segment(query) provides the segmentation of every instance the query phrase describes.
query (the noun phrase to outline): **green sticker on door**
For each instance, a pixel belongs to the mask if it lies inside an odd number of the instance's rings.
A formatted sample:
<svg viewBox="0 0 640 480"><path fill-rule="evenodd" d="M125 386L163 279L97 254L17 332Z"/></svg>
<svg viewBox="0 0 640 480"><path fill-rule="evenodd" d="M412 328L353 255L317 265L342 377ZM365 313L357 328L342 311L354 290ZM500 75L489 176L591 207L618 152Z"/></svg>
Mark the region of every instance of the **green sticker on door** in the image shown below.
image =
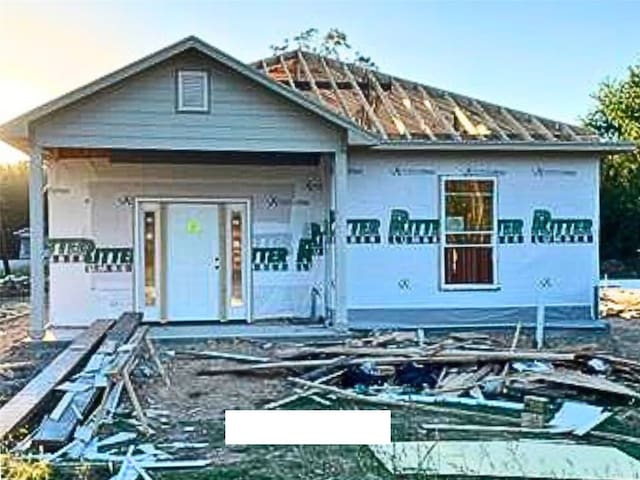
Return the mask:
<svg viewBox="0 0 640 480"><path fill-rule="evenodd" d="M198 234L202 232L202 227L199 221L195 219L189 219L187 222L186 226L186 230L188 234Z"/></svg>

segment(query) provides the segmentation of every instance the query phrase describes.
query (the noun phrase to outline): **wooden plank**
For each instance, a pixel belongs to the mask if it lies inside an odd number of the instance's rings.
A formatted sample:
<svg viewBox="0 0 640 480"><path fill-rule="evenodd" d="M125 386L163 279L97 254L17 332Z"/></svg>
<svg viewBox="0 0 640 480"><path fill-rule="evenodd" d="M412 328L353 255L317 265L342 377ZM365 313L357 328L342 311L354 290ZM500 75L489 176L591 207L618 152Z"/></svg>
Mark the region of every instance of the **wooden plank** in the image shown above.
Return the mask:
<svg viewBox="0 0 640 480"><path fill-rule="evenodd" d="M500 107L500 112L504 117L523 138L524 140L529 141L533 141L533 138L523 124L516 120L510 113L507 109Z"/></svg>
<svg viewBox="0 0 640 480"><path fill-rule="evenodd" d="M56 407L55 411L61 410L60 415L56 416L52 415L45 417L42 422L38 433L33 440L35 445L40 445L46 448L59 448L69 441L74 431L88 413L91 408L96 402L102 388L95 386L94 376L102 374L95 369L97 362L91 361L96 357L105 357L100 361L100 365L108 364L113 360L114 354L109 355L101 352L100 347L83 369L83 373L89 374L87 377L82 377L77 383L84 383L89 386L88 390L76 393L68 403L60 408ZM122 345L129 340L138 326L142 316L133 312L125 312L120 317L112 329L108 331L102 345Z"/></svg>
<svg viewBox="0 0 640 480"><path fill-rule="evenodd" d="M388 116L390 116L400 134L404 136L407 140L411 140L412 137L407 127L401 119L392 103L388 99L385 93L380 85L376 76L371 71L367 71L367 75L382 103L383 108L386 112Z"/></svg>
<svg viewBox="0 0 640 480"><path fill-rule="evenodd" d="M374 109L371 105L362 91L352 72L348 68L347 64L343 64L343 70L354 90L357 94L360 101L361 105L372 122L376 129L385 140L388 140L388 135L378 117L375 113Z"/></svg>
<svg viewBox="0 0 640 480"><path fill-rule="evenodd" d="M640 393L633 390L622 384L614 382L605 378L585 374L577 371L563 370L555 370L555 371L543 373L537 373L531 372L511 377L516 381L523 380L526 382L544 382L575 387L582 389L589 390L604 394L617 395L631 398L640 399Z"/></svg>
<svg viewBox="0 0 640 480"><path fill-rule="evenodd" d="M175 351L176 356L182 356L205 359L214 359L233 360L238 362L259 363L263 363L272 362L272 359L265 357L261 357L231 353L214 351Z"/></svg>
<svg viewBox="0 0 640 480"><path fill-rule="evenodd" d="M292 89L296 90L295 83L291 74L284 59L282 55L279 55L279 61L287 77L287 82L288 80L289 85Z"/></svg>
<svg viewBox="0 0 640 480"><path fill-rule="evenodd" d="M265 409L274 409L302 398L314 395L319 391L312 389L308 390L301 390L294 394L273 402L268 403L261 408ZM340 370L338 371L313 381L313 383L321 384L340 377L344 374L345 370Z"/></svg>
<svg viewBox="0 0 640 480"><path fill-rule="evenodd" d="M380 395L374 396L358 394L352 391L339 388L333 386L306 381L298 378L290 377L288 381L313 390L333 395L337 397L367 404L408 409L420 410L454 416L470 416L477 420L482 419L488 421L504 423L519 423L521 420L504 415L496 415L478 411L469 411L456 408L451 408L430 404L419 403L402 399L391 398Z"/></svg>
<svg viewBox="0 0 640 480"><path fill-rule="evenodd" d="M495 131L502 140L507 142L511 140L507 135L499 126L495 120L491 117L477 100L471 98L471 102L473 105L480 113L485 122L487 123L489 128Z"/></svg>
<svg viewBox="0 0 640 480"><path fill-rule="evenodd" d="M4 439L12 430L27 420L49 395L56 385L65 379L78 364L87 357L114 322L113 318L106 320L97 320L85 331L78 336L72 343L19 392L0 409L0 439Z"/></svg>
<svg viewBox="0 0 640 480"><path fill-rule="evenodd" d="M455 116L459 122L468 134L472 136L476 136L479 134L476 126L471 119L465 112L455 101L448 93L444 92L442 97L449 103L453 110Z"/></svg>
<svg viewBox="0 0 640 480"><path fill-rule="evenodd" d="M309 81L313 91L318 98L319 102L323 105L325 105L325 102L321 93L319 89L316 84L315 79L312 74L301 50L298 50L297 53L298 59L308 80Z"/></svg>
<svg viewBox="0 0 640 480"><path fill-rule="evenodd" d="M434 392L446 396L459 396L476 386L478 386L482 379L489 375L492 370L492 365L486 365L481 368L471 372L464 372L457 375L448 382L446 378L439 387Z"/></svg>
<svg viewBox="0 0 640 480"><path fill-rule="evenodd" d="M563 133L567 134L572 141L577 141L581 140L579 138L569 125L562 123L560 123L560 128Z"/></svg>
<svg viewBox="0 0 640 480"><path fill-rule="evenodd" d="M335 95L338 100L344 114L351 120L357 123L351 114L345 100L343 95L338 86L333 75L324 58L325 57L320 56L320 62L326 75L329 80L330 84Z"/></svg>
<svg viewBox="0 0 640 480"><path fill-rule="evenodd" d="M402 103L405 108L414 118L419 125L423 132L428 136L430 140L437 140L437 139L425 121L415 108L414 109L413 103L406 91L399 82L392 78L391 81L393 87L397 90L402 99Z"/></svg>
<svg viewBox="0 0 640 480"><path fill-rule="evenodd" d="M415 85L422 97L423 104L438 123L440 123L449 135L453 137L454 140L458 141L462 141L462 138L445 116L439 112L437 107L430 97L425 88L420 85Z"/></svg>
<svg viewBox="0 0 640 480"><path fill-rule="evenodd" d="M545 138L550 141L556 141L555 137L551 131L545 127L543 123L536 117L532 115L529 115L528 118L532 123Z"/></svg>
<svg viewBox="0 0 640 480"><path fill-rule="evenodd" d="M381 365L393 365L406 363L410 361L419 362L427 362L433 364L465 364L481 362L521 360L539 360L565 362L575 360L575 355L568 353L551 353L532 351L511 352L507 351L480 351L450 350L430 356L410 357L393 356L385 357L366 357L351 359L345 364L356 365L371 362ZM246 373L263 370L271 370L295 368L309 368L329 365L336 359L318 359L312 360L284 361L210 369L204 369L197 372L197 376L210 376L233 373ZM393 355L393 350L389 349L389 354Z"/></svg>

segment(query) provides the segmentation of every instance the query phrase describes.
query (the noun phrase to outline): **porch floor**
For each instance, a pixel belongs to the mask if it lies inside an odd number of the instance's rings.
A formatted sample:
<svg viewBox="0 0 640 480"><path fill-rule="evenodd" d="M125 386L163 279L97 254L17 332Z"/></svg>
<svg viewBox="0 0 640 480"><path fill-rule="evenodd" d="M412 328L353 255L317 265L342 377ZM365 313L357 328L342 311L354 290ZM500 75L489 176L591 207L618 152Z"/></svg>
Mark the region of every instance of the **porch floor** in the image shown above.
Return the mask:
<svg viewBox="0 0 640 480"><path fill-rule="evenodd" d="M154 325L150 327L149 337L155 340L203 339L212 338L250 338L287 340L304 339L337 339L349 336L330 328L317 325L272 325L250 324L218 324L160 325Z"/></svg>

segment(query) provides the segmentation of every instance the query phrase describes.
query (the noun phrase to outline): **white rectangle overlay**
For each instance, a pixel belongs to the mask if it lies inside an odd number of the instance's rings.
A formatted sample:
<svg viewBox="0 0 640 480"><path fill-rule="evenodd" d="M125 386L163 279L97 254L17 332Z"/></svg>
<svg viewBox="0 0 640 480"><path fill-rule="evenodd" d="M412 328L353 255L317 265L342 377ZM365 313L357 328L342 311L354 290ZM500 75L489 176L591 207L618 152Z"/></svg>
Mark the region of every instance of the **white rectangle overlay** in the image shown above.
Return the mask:
<svg viewBox="0 0 640 480"><path fill-rule="evenodd" d="M230 445L353 445L378 444L388 444L391 440L391 412L387 410L226 410L225 415L225 444Z"/></svg>

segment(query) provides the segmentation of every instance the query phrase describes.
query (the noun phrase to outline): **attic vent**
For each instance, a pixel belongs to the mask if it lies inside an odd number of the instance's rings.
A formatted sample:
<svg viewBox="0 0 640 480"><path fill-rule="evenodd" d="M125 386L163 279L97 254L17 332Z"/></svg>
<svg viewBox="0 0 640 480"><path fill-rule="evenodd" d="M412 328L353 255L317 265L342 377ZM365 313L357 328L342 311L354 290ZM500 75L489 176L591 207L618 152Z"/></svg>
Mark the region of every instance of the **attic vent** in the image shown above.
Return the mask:
<svg viewBox="0 0 640 480"><path fill-rule="evenodd" d="M209 110L209 89L208 74L206 71L184 70L178 71L177 82L177 110L183 112L205 112Z"/></svg>

